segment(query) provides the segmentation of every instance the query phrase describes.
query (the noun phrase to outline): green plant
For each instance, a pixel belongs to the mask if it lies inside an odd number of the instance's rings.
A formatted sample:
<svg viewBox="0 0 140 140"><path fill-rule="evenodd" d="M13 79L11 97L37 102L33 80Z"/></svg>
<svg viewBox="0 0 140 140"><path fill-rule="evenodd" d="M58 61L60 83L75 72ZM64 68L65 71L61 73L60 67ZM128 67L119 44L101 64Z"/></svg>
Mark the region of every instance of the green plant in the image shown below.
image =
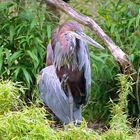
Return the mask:
<svg viewBox="0 0 140 140"><path fill-rule="evenodd" d="M14 83L10 81L0 81L0 115L10 111L11 110L17 110L19 105L21 105L20 95L24 93L23 89L19 83Z"/></svg>
<svg viewBox="0 0 140 140"><path fill-rule="evenodd" d="M52 27L54 27L55 23L56 22L52 23L50 13L46 11L46 6L42 5L36 1L31 1L31 0L26 2L26 4L23 4L19 2L4 2L0 3L0 14L1 12L0 19L0 74L2 79L11 79L14 81L18 81L23 82L23 85L31 91L33 87L36 83L36 79L37 75L39 72L40 68L44 66L44 60L46 53L45 49L48 41L50 40L51 28Z"/></svg>
<svg viewBox="0 0 140 140"><path fill-rule="evenodd" d="M46 110L38 104L38 100L30 105L30 107L29 107L24 104L22 104L22 108L20 104L16 104L18 108L22 109L17 110L9 110L7 113L5 110L4 114L0 114L0 139L3 140L15 139L16 140L23 140L27 139L32 140L66 140L79 140L77 139L87 140L132 140L134 139L139 140L139 127L136 128L138 129L131 128L129 127L129 123L126 118L127 112L127 99L126 99L128 95L131 90L131 80L127 77L129 76L121 75L117 75L117 80L119 88L118 92L119 96L118 102L117 103L111 102L112 106L111 107L112 117L110 123L110 128L104 132L97 130L97 132L87 127L86 123L84 120L81 125L82 126L77 127L72 124L66 125L64 127L60 128L56 126L55 126L51 128L49 122L48 117L46 113ZM12 93L15 88L17 91L21 90L21 86L17 87L17 85L11 82L4 81L0 84L3 90L8 91L8 93ZM14 98L14 103L18 102L19 98ZM7 97L7 101L11 102L11 98ZM16 91L15 96L19 96L18 95ZM7 83L7 86L4 84ZM114 108L116 108L115 110L114 112Z"/></svg>
<svg viewBox="0 0 140 140"><path fill-rule="evenodd" d="M118 74L116 78L116 79L118 83L118 92L116 92L120 95L118 95L118 99L116 103L111 100L110 102L111 108L111 120L109 121L110 125L110 129L104 133L102 135L102 139L105 140L111 140L109 139L116 140L131 140L132 138L131 134L132 132L132 128L131 130L130 124L127 118L128 116L128 95L131 94L132 90L132 79L128 75Z"/></svg>
<svg viewBox="0 0 140 140"><path fill-rule="evenodd" d="M75 126L70 124L70 125L65 126L64 130L61 131L61 130L58 131L59 137L60 135L61 140L82 140L80 139L87 140L99 140L101 139L100 135L96 132L86 127L84 126L86 125L84 125L80 127L75 127Z"/></svg>
<svg viewBox="0 0 140 140"><path fill-rule="evenodd" d="M34 106L29 107L25 106L24 106L22 111L20 111L10 112L0 118L0 139L3 140L13 139L18 140L20 139L25 140L25 139L38 140L38 139L43 140L47 139L51 140L55 140L57 139L57 135L53 135L55 134L55 131L49 127L47 120L45 120L45 115L46 117L45 110L42 108L38 108Z"/></svg>
<svg viewBox="0 0 140 140"><path fill-rule="evenodd" d="M133 140L132 136L127 134L127 133L124 132L120 130L115 130L109 129L107 132L103 133L101 137L102 139L103 140Z"/></svg>
<svg viewBox="0 0 140 140"><path fill-rule="evenodd" d="M115 1L105 1L107 2L101 1L98 8L100 9L98 11L99 15L99 19L98 17L99 22L102 27L107 33L118 45L122 50L128 54L129 58L134 65L134 66L137 71L137 75L136 88L132 87L135 89L133 93L129 99L130 100L129 107L129 113L133 116L138 117L140 110L139 106L140 106L139 100L140 96L139 85L139 69L140 65L139 61L140 57L140 52L139 48L140 40L140 9L140 5L136 4L135 1L131 1L129 0L125 1L121 0L117 0Z"/></svg>
<svg viewBox="0 0 140 140"><path fill-rule="evenodd" d="M140 32L140 10L139 4L136 4L136 1L124 0L116 0L112 1L108 0L106 1L102 0L96 1L90 0L92 1L85 1L85 5L83 4L84 2L78 3L78 1L71 3L76 9L84 14L89 16L95 20L102 28L124 52L128 54L131 61L134 65L138 73L136 88L136 93L129 95L132 102L129 106L130 114L134 116L138 116L140 111L139 105L140 107L139 98L140 97L139 90L139 70L140 62L139 64L140 54L139 46L140 42L140 36L139 38ZM83 113L84 115L92 120L107 120L110 114L108 101L111 97L113 101L117 96L116 92L117 88L115 78L116 74L120 73L120 70L116 63L110 54L107 50L102 51L98 51L90 47L90 54L92 70L92 86L89 104L88 105ZM93 35L88 29L87 32L91 37ZM97 37L93 36L93 38L98 40L102 45L102 43ZM94 5L90 6L94 1Z"/></svg>
<svg viewBox="0 0 140 140"><path fill-rule="evenodd" d="M113 103L111 103L112 105L111 109L112 117L110 121L110 125L111 129L121 130L127 132L129 131L127 116L128 118L128 95L131 94L132 94L132 80L128 75L118 74L116 78L116 79L118 82L118 88L119 86L118 92L119 96L118 94L118 102L116 103L111 102Z"/></svg>

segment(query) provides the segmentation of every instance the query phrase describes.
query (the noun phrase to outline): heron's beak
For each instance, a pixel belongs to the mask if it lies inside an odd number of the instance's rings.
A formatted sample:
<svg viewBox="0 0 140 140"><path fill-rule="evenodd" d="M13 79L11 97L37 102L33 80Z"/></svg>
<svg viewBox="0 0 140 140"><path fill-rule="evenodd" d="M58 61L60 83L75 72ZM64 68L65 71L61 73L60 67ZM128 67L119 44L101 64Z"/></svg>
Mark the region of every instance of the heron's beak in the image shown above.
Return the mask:
<svg viewBox="0 0 140 140"><path fill-rule="evenodd" d="M82 40L90 44L95 47L100 49L104 49L104 47L91 38L82 32L81 31L77 32L74 32L70 31L70 34L74 36L78 39Z"/></svg>

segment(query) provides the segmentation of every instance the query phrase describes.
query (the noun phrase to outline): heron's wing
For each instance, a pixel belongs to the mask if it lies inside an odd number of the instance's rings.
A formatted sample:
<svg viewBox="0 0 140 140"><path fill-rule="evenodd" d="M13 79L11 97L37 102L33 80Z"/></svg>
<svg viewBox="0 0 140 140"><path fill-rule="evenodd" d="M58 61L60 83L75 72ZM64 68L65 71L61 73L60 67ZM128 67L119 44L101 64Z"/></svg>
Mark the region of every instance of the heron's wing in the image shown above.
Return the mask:
<svg viewBox="0 0 140 140"><path fill-rule="evenodd" d="M70 108L68 99L64 92L61 88L61 84L57 76L55 71L55 67L52 65L45 68L41 71L42 75L41 76L41 80L39 82L39 88L41 96L41 98L43 101L53 112L63 123L69 123L70 121Z"/></svg>
<svg viewBox="0 0 140 140"><path fill-rule="evenodd" d="M88 47L86 43L80 40L79 41L79 45L80 45L78 53L79 67L80 70L83 70L85 82L85 102L87 102L90 91L91 83L91 72L90 63L89 56Z"/></svg>
<svg viewBox="0 0 140 140"><path fill-rule="evenodd" d="M51 37L51 43L48 44L47 49L46 65L47 66L52 65L54 63L55 53L54 51L56 47L56 43L58 46L58 48L60 48L60 44L59 46L57 35L58 37L58 32L59 28L57 28L52 32Z"/></svg>

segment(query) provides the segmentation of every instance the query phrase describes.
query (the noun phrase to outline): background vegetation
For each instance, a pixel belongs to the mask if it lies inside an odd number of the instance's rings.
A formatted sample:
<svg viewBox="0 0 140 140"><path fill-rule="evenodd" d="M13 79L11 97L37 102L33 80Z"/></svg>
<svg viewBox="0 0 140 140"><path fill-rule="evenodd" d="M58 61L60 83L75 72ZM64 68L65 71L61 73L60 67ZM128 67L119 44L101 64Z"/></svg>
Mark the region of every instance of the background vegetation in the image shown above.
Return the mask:
<svg viewBox="0 0 140 140"><path fill-rule="evenodd" d="M0 45L0 75L1 79L10 79L14 81L18 81L23 83L24 87L28 88L28 92L32 91L34 87L36 84L36 78L39 71L44 65L44 61L46 53L46 47L48 42L50 38L51 31L51 27L53 28L55 24L55 19L53 23L51 20L51 16L52 17L50 13L46 11L46 7L41 6L38 2L28 1L27 3L23 5L23 3L17 2L13 2L1 3L0 6Z"/></svg>
<svg viewBox="0 0 140 140"><path fill-rule="evenodd" d="M92 0L85 1L79 0L71 0L70 3L73 7L82 13L91 17L94 18L103 29L118 45L122 50L128 54L130 59L138 72L135 91L132 90L134 83L130 75L120 75L121 71L106 48L104 51L99 51L90 47L90 54L92 70L92 86L90 98L88 105L84 108L83 115L86 121L78 128L71 125L55 130L50 127L50 122L44 108L40 106L40 102L38 98L37 83L37 76L40 70L44 67L45 63L46 47L50 39L51 30L57 25L59 24L59 20L49 11L47 6L38 2L29 1L25 4L18 1L5 3L6 2L0 3L0 80L1 78L0 87L0 139L4 140L15 139L61 139L68 140L83 139L92 140L96 139L111 140L125 140L134 139L139 140L140 138L139 133L140 129L137 122L135 128L130 127L133 119L139 121L140 110L139 91L138 87L139 83L140 63L140 5L138 1L124 0L116 0L112 1L108 0L104 1L100 0L92 7L94 1ZM86 126L94 127L95 123L99 124L101 123L105 124L95 131L91 130ZM85 29L86 33L91 36L99 42L102 43L99 39L92 35L88 29ZM30 100L30 106L27 106L25 102L28 97ZM63 14L60 19L64 22Z"/></svg>
<svg viewBox="0 0 140 140"><path fill-rule="evenodd" d="M100 0L96 1L92 0L88 1L85 1L85 5L83 1L76 0L75 2L71 0L71 4L80 12L95 19L96 21L102 28L116 43L124 52L128 54L129 58L133 64L138 73L135 91L129 95L129 100L132 100L129 103L129 113L134 117L139 117L140 111L140 104L139 102L140 92L138 87L139 83L140 62L139 64L140 56L140 6L137 1L123 0L119 0L109 1L111 0L104 1ZM109 102L110 98L117 100L118 95L117 94L118 87L116 84L115 78L116 74L121 72L119 68L114 61L108 50L102 51L97 51L90 47L90 51L92 70L92 83L91 100L88 105L86 111L88 117L89 115L91 120L107 120L109 117ZM98 41L98 42L103 43L97 37L92 35L89 30L86 29L88 34Z"/></svg>

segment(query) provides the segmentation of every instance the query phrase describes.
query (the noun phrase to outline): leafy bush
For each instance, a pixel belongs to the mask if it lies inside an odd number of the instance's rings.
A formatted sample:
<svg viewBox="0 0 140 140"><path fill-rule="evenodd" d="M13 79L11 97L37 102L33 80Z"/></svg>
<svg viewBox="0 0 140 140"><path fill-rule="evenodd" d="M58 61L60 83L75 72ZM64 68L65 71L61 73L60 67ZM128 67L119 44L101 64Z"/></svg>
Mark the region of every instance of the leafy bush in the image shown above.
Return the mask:
<svg viewBox="0 0 140 140"><path fill-rule="evenodd" d="M103 1L100 3L98 12L100 16L99 18L98 18L100 22L99 22L102 27L107 33L121 48L125 52L129 55L129 58L134 65L134 66L138 73L137 78L136 84L136 88L132 87L135 89L131 95L129 104L129 110L130 114L136 117L138 117L138 116L140 112L140 105L139 98L140 100L139 82L140 62L139 64L140 56L140 31L140 10L140 5L139 5L135 3L137 1L132 1L128 0L127 2L125 1L118 0L114 1L109 1L105 2Z"/></svg>
<svg viewBox="0 0 140 140"><path fill-rule="evenodd" d="M136 70L138 71L138 75L136 85L135 96L135 98L131 93L131 103L129 103L129 112L135 116L138 116L140 111L140 104L139 100L140 96L138 87L140 82L139 83L140 62L139 64L140 56L140 29L140 6L137 1L123 0L116 0L112 1L108 0L104 1L105 0L99 0L98 2L93 0L85 1L84 5L84 1L80 2L71 0L71 3L76 9L84 14L89 16L98 22L98 23L102 28L116 43L124 52L128 54L130 59L134 65ZM92 120L108 120L110 112L109 109L109 105L108 101L112 98L113 100L117 98L117 88L115 78L116 74L120 73L120 69L114 61L108 50L100 51L95 50L90 47L90 54L92 70L92 88L89 103L85 110L83 114ZM102 44L101 40L96 37L92 35L91 31L87 30L87 33L95 39ZM94 2L94 6L90 3Z"/></svg>
<svg viewBox="0 0 140 140"><path fill-rule="evenodd" d="M119 75L121 76L118 76L119 87L120 87L118 91L119 93L119 98L118 103L110 103L112 104L111 108L112 116L110 123L110 127L107 131L103 132L95 132L94 130L87 128L86 123L87 122L83 122L81 126L77 127L71 124L64 126L63 128L55 127L55 129L51 128L49 122L45 109L43 107L39 107L37 102L33 105L32 103L30 107L23 105L22 104L22 108L19 110L15 110L7 112L5 110L5 114L0 115L0 139L3 140L15 139L16 140L23 140L27 139L32 140L65 140L79 140L77 139L87 140L132 140L134 139L139 140L139 126L136 131L129 127L127 119L125 116L127 115L127 110L125 110L127 105L127 99L126 99L128 94L131 90L131 81L129 81L128 77L124 75ZM5 90L10 93L16 88L18 92L18 90L17 86L11 82L10 85L12 84L14 86L10 89L9 86L5 87ZM3 82L2 81L1 85L5 86L5 83L8 85L9 82ZM5 98L6 100L10 102L11 100L10 98L6 97ZM16 98L13 102L17 102L20 99ZM117 111L114 111L114 107L117 108ZM15 96L19 95L16 92ZM119 104L119 109L118 107Z"/></svg>
<svg viewBox="0 0 140 140"><path fill-rule="evenodd" d="M128 75L118 74L116 78L119 87L118 92L119 96L118 101L119 102L115 103L111 100L110 105L111 103L111 119L109 123L110 123L110 129L104 133L102 135L102 139L105 140L112 140L110 139L117 140L129 140L133 139L131 135L132 135L132 129L131 129L129 121L127 120L128 114L128 110L127 105L128 107L128 102L127 100L128 96L132 91L132 80Z"/></svg>
<svg viewBox="0 0 140 140"><path fill-rule="evenodd" d="M112 100L111 106L112 106L111 108L111 112L112 116L110 122L110 128L116 130L120 130L121 132L121 130L127 133L129 132L130 128L127 126L130 125L127 119L128 115L128 95L132 93L132 80L128 75L118 74L116 78L116 79L118 83L118 88L119 86L118 92L119 96L117 104L116 102L115 104Z"/></svg>
<svg viewBox="0 0 140 140"><path fill-rule="evenodd" d="M51 140L55 140L57 136L53 135L55 134L54 130L49 127L47 120L45 120L45 111L43 108L39 108L32 106L28 108L26 105L21 112L10 112L0 118L0 139L3 140L14 139L16 140L21 139L26 140L24 139L39 140L37 139L44 140L46 139Z"/></svg>
<svg viewBox="0 0 140 140"><path fill-rule="evenodd" d="M106 132L102 134L102 140L133 140L133 137L127 134L123 131L119 130L113 130L111 129Z"/></svg>
<svg viewBox="0 0 140 140"><path fill-rule="evenodd" d="M37 74L42 66L44 66L44 60L46 52L45 50L46 42L48 42L50 38L51 31L51 27L52 27L56 24L54 23L56 22L52 23L50 13L46 11L46 6L42 5L42 7L39 2L33 1L27 1L25 5L19 2L4 2L0 3L0 58L0 74L2 79L11 79L14 81L19 81L24 83L24 86L31 89L36 82L36 78Z"/></svg>
<svg viewBox="0 0 140 140"><path fill-rule="evenodd" d="M21 103L20 100L20 95L21 91L23 94L23 89L18 83L14 83L10 81L1 81L0 84L0 115L10 111L11 109L14 110L18 109L18 105Z"/></svg>

